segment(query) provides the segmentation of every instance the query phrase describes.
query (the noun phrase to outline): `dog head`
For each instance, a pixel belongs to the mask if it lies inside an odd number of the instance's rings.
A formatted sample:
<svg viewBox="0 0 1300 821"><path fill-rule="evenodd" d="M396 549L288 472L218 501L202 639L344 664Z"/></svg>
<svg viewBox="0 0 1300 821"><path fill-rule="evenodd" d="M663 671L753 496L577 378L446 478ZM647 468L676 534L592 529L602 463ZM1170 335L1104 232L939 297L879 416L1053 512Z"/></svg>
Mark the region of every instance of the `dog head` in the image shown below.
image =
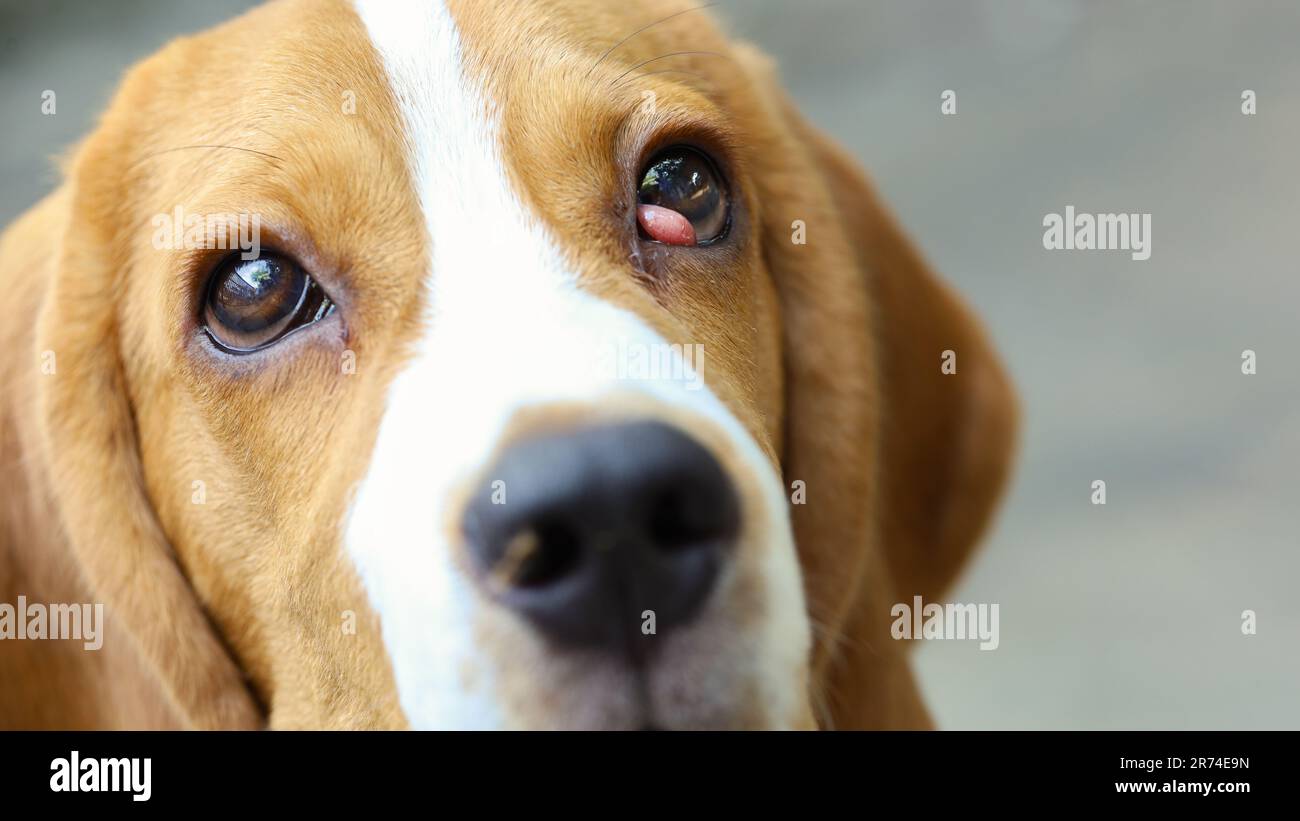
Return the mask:
<svg viewBox="0 0 1300 821"><path fill-rule="evenodd" d="M194 726L634 727L784 727L914 725L925 721L900 644L888 640L890 602L942 591L985 526L1008 469L1015 415L1009 386L980 328L909 247L852 162L801 121L757 52L726 40L705 12L681 2L285 0L168 47L132 72L100 126L73 156L52 280L37 323L38 348L58 353L59 377L40 383L42 450L67 537L90 585L111 607L184 721ZM956 374L940 370L945 350L957 356ZM260 246L242 254L240 232Z"/></svg>

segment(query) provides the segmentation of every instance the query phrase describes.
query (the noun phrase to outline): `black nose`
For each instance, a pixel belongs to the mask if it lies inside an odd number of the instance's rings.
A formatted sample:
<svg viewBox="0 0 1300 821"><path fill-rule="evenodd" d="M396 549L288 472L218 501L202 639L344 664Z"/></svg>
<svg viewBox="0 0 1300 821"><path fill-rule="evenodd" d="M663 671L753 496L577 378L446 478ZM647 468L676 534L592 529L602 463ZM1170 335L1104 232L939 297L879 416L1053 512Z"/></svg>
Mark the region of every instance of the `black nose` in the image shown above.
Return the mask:
<svg viewBox="0 0 1300 821"><path fill-rule="evenodd" d="M707 597L739 529L739 506L734 489L723 469L704 447L675 428L656 422L639 422L586 428L520 441L504 451L467 507L464 530L473 555L496 597L559 641L586 646L618 645L648 634L652 624L656 636L691 619Z"/></svg>

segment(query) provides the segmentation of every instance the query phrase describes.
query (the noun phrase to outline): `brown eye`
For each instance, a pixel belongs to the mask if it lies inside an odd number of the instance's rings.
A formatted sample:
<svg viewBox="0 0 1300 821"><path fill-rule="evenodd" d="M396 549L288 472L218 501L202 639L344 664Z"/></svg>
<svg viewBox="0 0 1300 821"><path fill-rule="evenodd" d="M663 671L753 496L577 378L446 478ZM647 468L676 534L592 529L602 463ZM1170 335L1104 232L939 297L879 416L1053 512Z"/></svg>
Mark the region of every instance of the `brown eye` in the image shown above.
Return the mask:
<svg viewBox="0 0 1300 821"><path fill-rule="evenodd" d="M295 330L326 317L333 309L333 304L316 283L293 261L275 254L264 254L257 259L245 260L238 255L230 257L219 266L210 280L203 311L204 326L211 338L221 347L232 353L248 353L268 346Z"/></svg>
<svg viewBox="0 0 1300 821"><path fill-rule="evenodd" d="M730 222L729 198L720 174L708 157L696 150L683 146L673 146L659 153L650 161L642 173L638 189L638 224L648 238L665 244L689 246L709 243L724 235Z"/></svg>

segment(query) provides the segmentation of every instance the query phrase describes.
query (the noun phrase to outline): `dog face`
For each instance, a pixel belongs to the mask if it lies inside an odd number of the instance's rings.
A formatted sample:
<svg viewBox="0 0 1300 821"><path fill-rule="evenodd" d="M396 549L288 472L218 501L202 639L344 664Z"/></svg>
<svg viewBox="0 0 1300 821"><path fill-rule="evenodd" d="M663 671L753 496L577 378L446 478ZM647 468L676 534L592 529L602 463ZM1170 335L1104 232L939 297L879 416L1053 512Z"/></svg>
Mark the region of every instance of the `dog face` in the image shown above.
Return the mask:
<svg viewBox="0 0 1300 821"><path fill-rule="evenodd" d="M755 52L729 42L689 3L385 2L274 3L201 36L178 41L132 73L102 125L73 159L65 235L36 333L63 369L40 397L44 451L69 540L92 585L113 607L185 721L196 726L291 726L772 728L923 722L902 654L887 640L889 602L942 589L983 527L1007 469L1013 421L1009 389L980 331L916 258L851 166L790 110ZM253 260L220 248L232 227L206 225L204 242L161 243L176 212L255 215L261 252ZM940 373L943 351L957 351L958 374Z"/></svg>

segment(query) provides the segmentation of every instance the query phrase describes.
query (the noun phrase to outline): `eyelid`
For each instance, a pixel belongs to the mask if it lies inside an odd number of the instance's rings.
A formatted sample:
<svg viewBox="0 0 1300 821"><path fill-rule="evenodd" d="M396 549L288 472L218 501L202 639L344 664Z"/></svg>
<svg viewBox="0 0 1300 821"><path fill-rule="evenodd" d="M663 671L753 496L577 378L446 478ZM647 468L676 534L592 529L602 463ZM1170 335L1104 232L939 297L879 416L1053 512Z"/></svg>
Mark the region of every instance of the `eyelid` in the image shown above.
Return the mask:
<svg viewBox="0 0 1300 821"><path fill-rule="evenodd" d="M297 215L288 211L277 201L241 203L237 210L258 215L258 246L260 254L275 253L294 262L328 293L331 299L346 312L351 301L350 282L344 275L348 265L347 260L338 257L338 244L319 243ZM197 303L196 316L200 313L206 285L213 271L240 251L210 248L202 249L197 248L174 252L179 256L170 264L185 275L176 281L183 287L186 300L192 305ZM231 210L232 206L211 206L212 211Z"/></svg>

